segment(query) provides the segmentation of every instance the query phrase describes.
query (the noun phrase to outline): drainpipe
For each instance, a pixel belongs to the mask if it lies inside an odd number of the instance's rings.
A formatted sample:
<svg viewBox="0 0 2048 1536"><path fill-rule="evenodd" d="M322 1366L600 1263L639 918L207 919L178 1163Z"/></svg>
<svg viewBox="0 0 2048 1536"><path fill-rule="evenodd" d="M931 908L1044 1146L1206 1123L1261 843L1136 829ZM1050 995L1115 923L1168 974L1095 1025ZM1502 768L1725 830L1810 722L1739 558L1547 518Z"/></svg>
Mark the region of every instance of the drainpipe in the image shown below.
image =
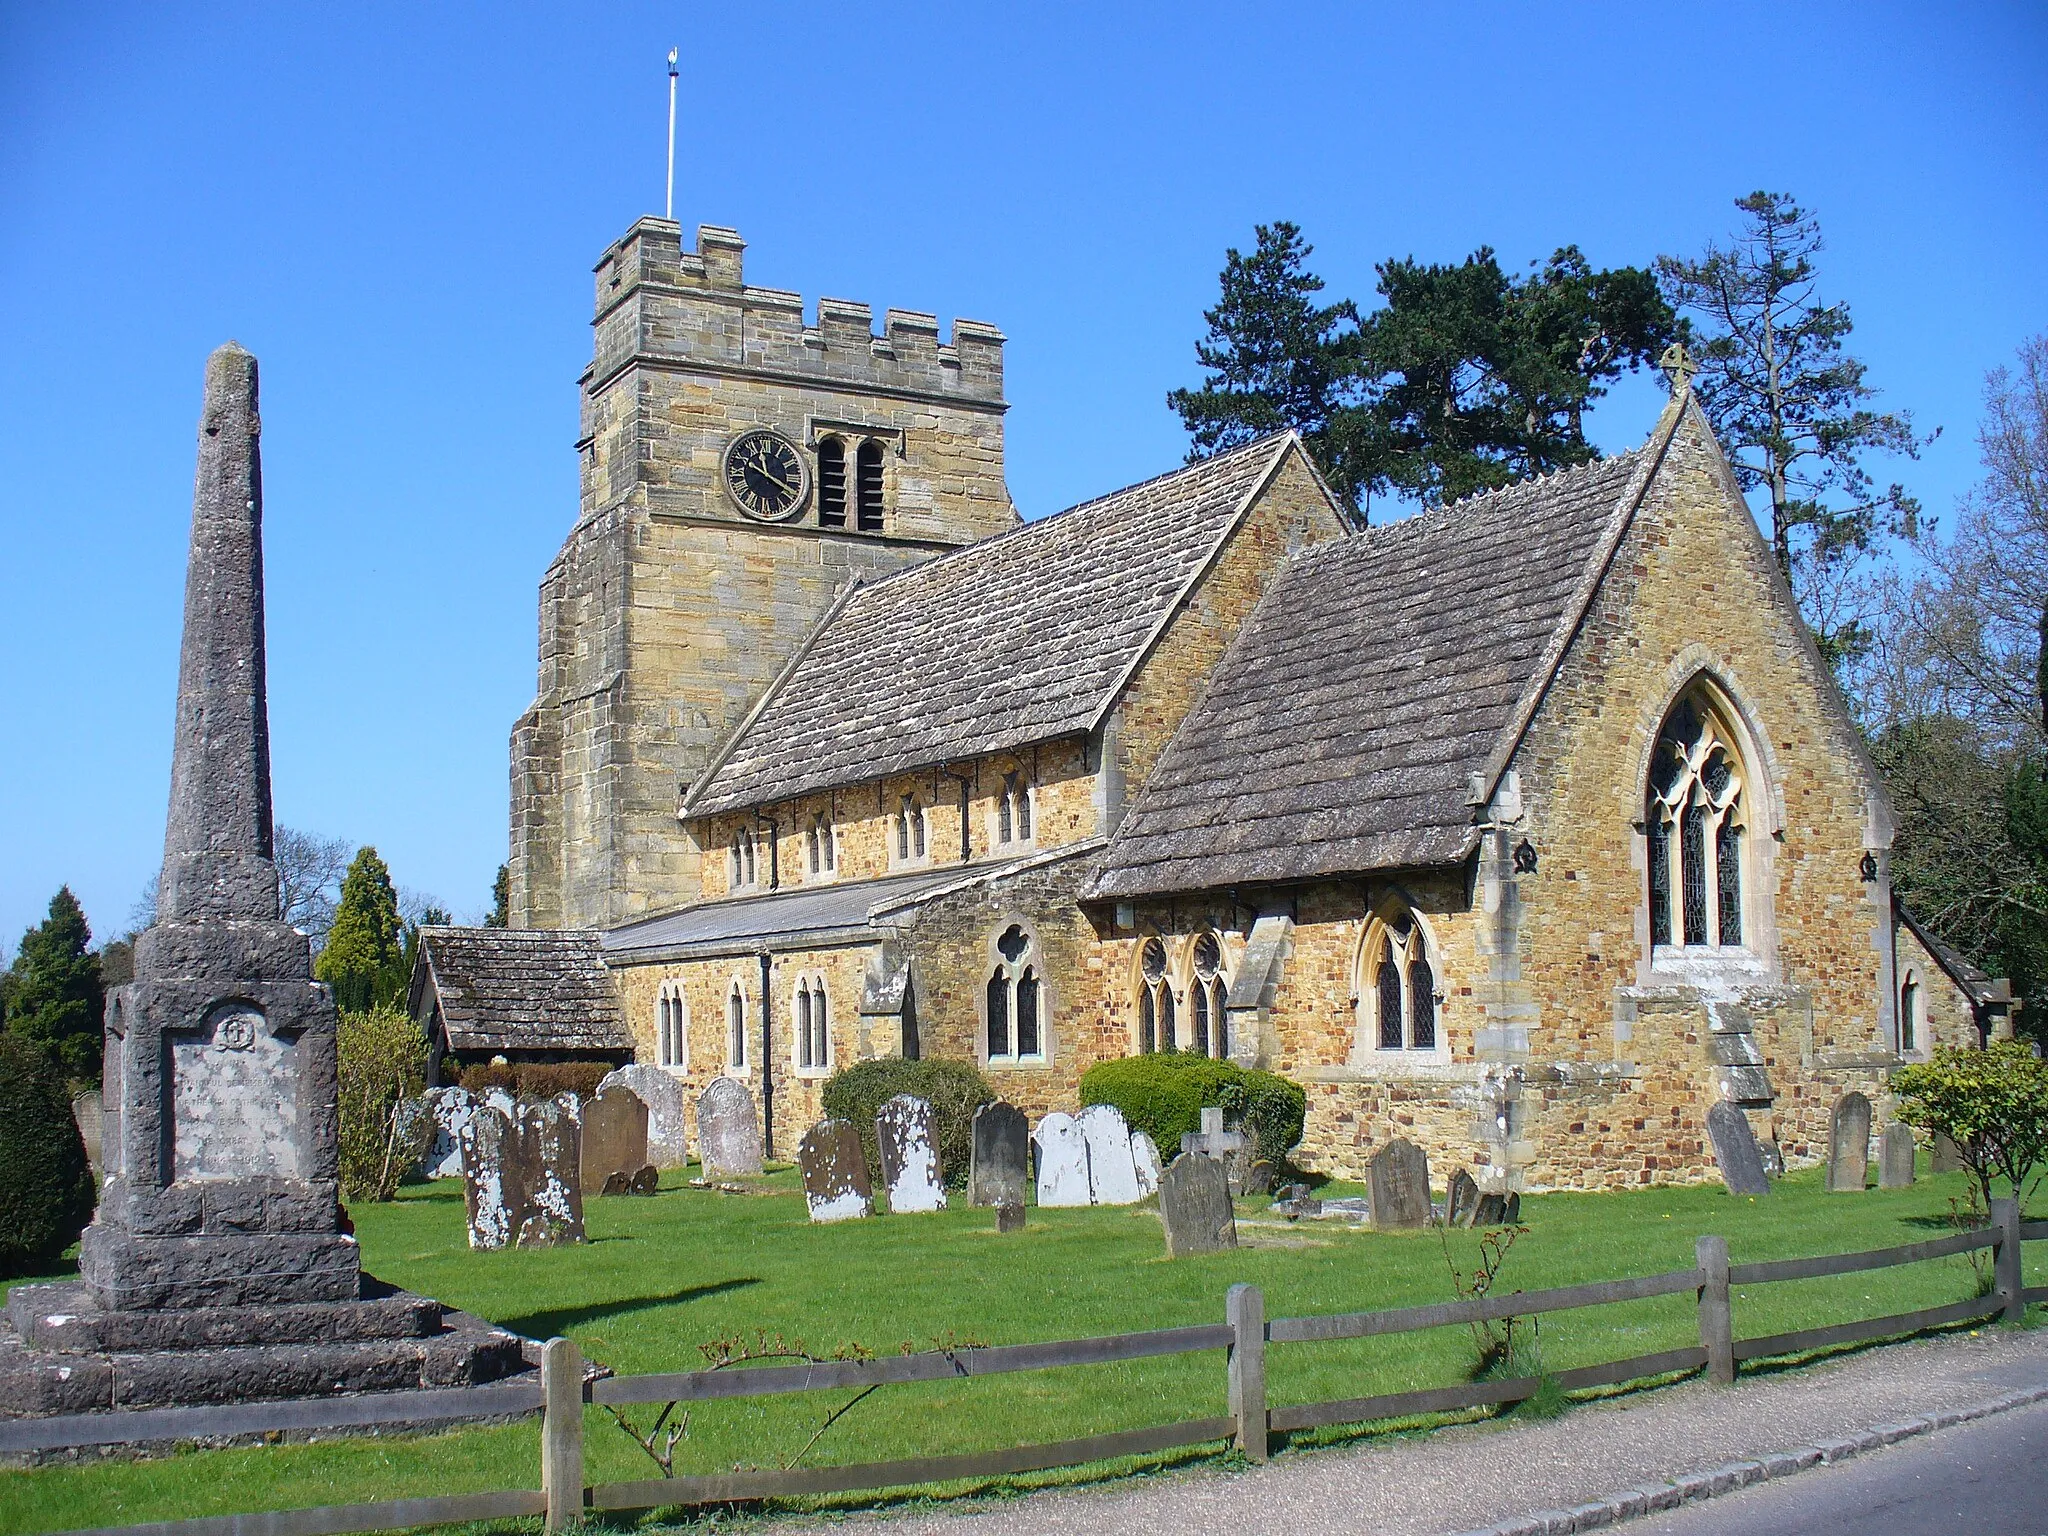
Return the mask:
<svg viewBox="0 0 2048 1536"><path fill-rule="evenodd" d="M770 1158L774 1157L772 1006L772 957L765 949L758 954L761 989L761 1085L763 1109L764 1155Z"/></svg>

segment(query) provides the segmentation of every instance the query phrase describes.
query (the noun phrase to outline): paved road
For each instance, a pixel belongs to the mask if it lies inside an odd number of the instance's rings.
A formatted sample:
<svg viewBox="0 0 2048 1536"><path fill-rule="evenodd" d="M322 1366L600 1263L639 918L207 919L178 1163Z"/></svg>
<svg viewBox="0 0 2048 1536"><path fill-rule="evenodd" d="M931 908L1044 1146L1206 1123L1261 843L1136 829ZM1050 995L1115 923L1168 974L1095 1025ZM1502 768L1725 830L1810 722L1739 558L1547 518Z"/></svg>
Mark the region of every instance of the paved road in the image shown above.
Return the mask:
<svg viewBox="0 0 2048 1536"><path fill-rule="evenodd" d="M1847 1461L1628 1523L1622 1529L1634 1536L1845 1536L1927 1536L1931 1533L1977 1536L2045 1536L2048 1522L2048 1402L1964 1424Z"/></svg>

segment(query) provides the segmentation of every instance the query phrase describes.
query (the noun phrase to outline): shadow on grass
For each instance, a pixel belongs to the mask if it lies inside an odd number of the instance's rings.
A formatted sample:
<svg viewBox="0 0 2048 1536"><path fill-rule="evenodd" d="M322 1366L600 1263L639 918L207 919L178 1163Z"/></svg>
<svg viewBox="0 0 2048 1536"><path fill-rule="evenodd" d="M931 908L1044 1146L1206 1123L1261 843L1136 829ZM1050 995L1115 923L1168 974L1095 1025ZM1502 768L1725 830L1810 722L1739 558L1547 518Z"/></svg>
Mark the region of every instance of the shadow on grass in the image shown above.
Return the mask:
<svg viewBox="0 0 2048 1536"><path fill-rule="evenodd" d="M652 1308L683 1304L762 1283L759 1277L746 1277L684 1288L666 1295L638 1297L580 1307L557 1309L495 1320L499 1326L529 1338L543 1339L565 1335L573 1329L597 1321Z"/></svg>

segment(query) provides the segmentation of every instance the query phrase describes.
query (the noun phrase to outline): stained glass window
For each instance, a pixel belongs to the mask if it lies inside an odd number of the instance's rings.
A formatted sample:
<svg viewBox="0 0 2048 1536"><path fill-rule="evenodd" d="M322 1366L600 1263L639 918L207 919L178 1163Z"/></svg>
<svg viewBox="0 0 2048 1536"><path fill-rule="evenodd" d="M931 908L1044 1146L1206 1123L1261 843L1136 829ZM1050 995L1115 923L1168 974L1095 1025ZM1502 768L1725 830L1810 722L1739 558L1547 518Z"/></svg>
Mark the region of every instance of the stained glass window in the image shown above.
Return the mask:
<svg viewBox="0 0 2048 1536"><path fill-rule="evenodd" d="M1377 973L1377 988L1379 1023L1379 1047L1384 1050L1399 1050L1402 1046L1402 987L1400 966L1390 957L1382 960Z"/></svg>
<svg viewBox="0 0 2048 1536"><path fill-rule="evenodd" d="M1709 943L1707 922L1706 815L1703 805L1693 803L1684 810L1681 822L1681 863L1682 867L1685 941L1689 946Z"/></svg>
<svg viewBox="0 0 2048 1536"><path fill-rule="evenodd" d="M1730 816L1724 815L1716 833L1716 853L1719 943L1726 947L1739 947L1743 942L1741 858L1740 852L1741 832Z"/></svg>
<svg viewBox="0 0 2048 1536"><path fill-rule="evenodd" d="M1670 875L1670 846L1669 825L1664 819L1661 806L1653 804L1649 811L1647 831L1650 918L1652 942L1656 945L1669 945L1672 941L1672 925Z"/></svg>
<svg viewBox="0 0 2048 1536"><path fill-rule="evenodd" d="M1010 993L1009 979L1004 969L999 966L990 977L987 988L987 1050L990 1058L1008 1057L1010 1053L1009 1009Z"/></svg>
<svg viewBox="0 0 2048 1536"><path fill-rule="evenodd" d="M1206 985L1198 982L1191 987L1192 1039L1193 1050L1205 1056L1210 1053L1210 999Z"/></svg>
<svg viewBox="0 0 2048 1536"><path fill-rule="evenodd" d="M1040 1054L1039 1033L1039 982L1034 971L1027 966L1016 986L1016 1044L1018 1057L1032 1057Z"/></svg>
<svg viewBox="0 0 2048 1536"><path fill-rule="evenodd" d="M1430 965L1425 957L1419 955L1409 963L1409 995L1411 1021L1409 1045L1414 1049L1434 1049L1436 1042L1434 979Z"/></svg>

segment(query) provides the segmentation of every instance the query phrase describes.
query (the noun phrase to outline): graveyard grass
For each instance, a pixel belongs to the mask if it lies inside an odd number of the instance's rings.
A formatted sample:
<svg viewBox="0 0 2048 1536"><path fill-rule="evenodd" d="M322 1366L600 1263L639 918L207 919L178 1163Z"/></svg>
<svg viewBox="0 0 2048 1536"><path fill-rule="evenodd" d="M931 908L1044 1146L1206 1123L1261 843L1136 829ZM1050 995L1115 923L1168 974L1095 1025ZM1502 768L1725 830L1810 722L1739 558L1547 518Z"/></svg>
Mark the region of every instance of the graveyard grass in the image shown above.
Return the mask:
<svg viewBox="0 0 2048 1536"><path fill-rule="evenodd" d="M780 1171L745 1196L680 1188L685 1174L667 1173L661 1195L589 1200L585 1247L473 1254L466 1246L459 1180L406 1190L396 1203L354 1208L366 1270L538 1339L561 1333L619 1374L702 1368L701 1344L778 1336L821 1356L854 1344L878 1354L948 1345L1016 1343L1222 1321L1226 1286L1242 1280L1263 1286L1268 1317L1442 1302L1455 1296L1439 1231L1390 1234L1263 1218L1264 1199L1239 1202L1240 1249L1168 1263L1153 1207L1031 1211L1024 1233L998 1236L992 1211L956 1203L942 1213L812 1226L792 1173ZM433 1434L191 1452L153 1461L101 1460L0 1472L0 1534L538 1485L538 1435L531 1421ZM1496 1290L1533 1289L1690 1267L1696 1234L1723 1234L1737 1262L1897 1245L1941 1234L1963 1176L1924 1177L1909 1189L1827 1195L1818 1169L1798 1172L1753 1201L1706 1186L1531 1197ZM1175 1358L880 1389L804 1453L801 1465L872 1461L1040 1442L1225 1412L1224 1360L1218 1351ZM1273 1346L1267 1361L1274 1405L1452 1384L1469 1376L1475 1353L1466 1328L1346 1342ZM1965 1256L1900 1268L1737 1291L1737 1336L1752 1336L1934 1305L1978 1294L1978 1279ZM783 1465L798 1456L823 1418L852 1395L843 1390L697 1405L675 1458L678 1473ZM1696 1343L1690 1295L1544 1315L1539 1348L1547 1371ZM600 1408L585 1423L591 1481L653 1478L656 1466ZM1084 1469L962 1484L940 1495L994 1491L1224 1456L1220 1445ZM1413 1421L1295 1436L1293 1446L1415 1428ZM1477 1262L1477 1234L1448 1233L1451 1256L1468 1275ZM644 1429L659 1409L629 1410ZM2047 1253L2027 1267L2039 1284Z"/></svg>

